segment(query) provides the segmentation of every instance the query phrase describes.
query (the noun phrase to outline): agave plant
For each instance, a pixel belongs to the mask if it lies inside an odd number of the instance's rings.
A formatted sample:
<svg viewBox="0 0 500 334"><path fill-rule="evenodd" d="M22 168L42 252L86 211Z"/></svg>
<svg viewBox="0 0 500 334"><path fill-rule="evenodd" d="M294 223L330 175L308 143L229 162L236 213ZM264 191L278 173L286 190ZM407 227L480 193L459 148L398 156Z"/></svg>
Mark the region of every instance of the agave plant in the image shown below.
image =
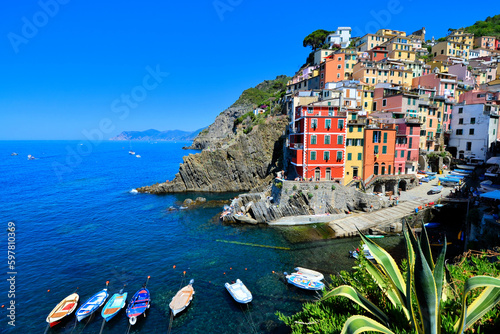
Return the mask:
<svg viewBox="0 0 500 334"><path fill-rule="evenodd" d="M441 333L440 312L441 302L447 288L445 269L446 239L437 260L434 264L427 234L424 228L419 242L410 230L410 226L406 224L405 238L407 253L408 267L405 280L395 261L386 251L360 232L361 237L376 261L376 264L366 260L366 269L380 288L395 307L401 309L414 331L421 334L437 334ZM496 305L500 300L500 279L486 276L475 276L466 281L461 295L462 305L460 317L453 327L456 334L462 333ZM372 314L375 319L360 315L351 316L344 325L342 333L358 333L366 331L374 331L391 334L389 317L378 307L349 285L342 285L325 294L323 299L339 296L347 297ZM486 287L468 307L467 300L471 291L482 287Z"/></svg>

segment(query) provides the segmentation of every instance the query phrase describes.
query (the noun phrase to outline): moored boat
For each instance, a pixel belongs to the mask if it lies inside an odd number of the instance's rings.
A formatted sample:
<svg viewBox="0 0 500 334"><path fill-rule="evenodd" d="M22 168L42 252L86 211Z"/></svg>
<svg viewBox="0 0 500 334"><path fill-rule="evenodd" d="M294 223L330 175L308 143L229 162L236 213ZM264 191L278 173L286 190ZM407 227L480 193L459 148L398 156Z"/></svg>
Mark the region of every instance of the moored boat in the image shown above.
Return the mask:
<svg viewBox="0 0 500 334"><path fill-rule="evenodd" d="M131 155L136 155L136 153L135 152L130 150L129 153Z"/></svg>
<svg viewBox="0 0 500 334"><path fill-rule="evenodd" d="M475 166L467 165L456 165L457 168L465 170L469 170L473 171L475 168Z"/></svg>
<svg viewBox="0 0 500 334"><path fill-rule="evenodd" d="M431 188L429 192L432 194L437 194L441 192L443 188L443 186L435 186Z"/></svg>
<svg viewBox="0 0 500 334"><path fill-rule="evenodd" d="M80 321L89 316L93 313L101 306L104 304L108 296L107 288L105 288L94 295L90 298L81 306L79 308L76 313L77 320Z"/></svg>
<svg viewBox="0 0 500 334"><path fill-rule="evenodd" d="M105 320L107 322L111 319L126 305L127 293L127 292L123 293L123 288L119 293L115 293L109 300L105 305L102 310L101 313L102 316Z"/></svg>
<svg viewBox="0 0 500 334"><path fill-rule="evenodd" d="M236 301L243 304L251 302L253 297L251 293L248 289L243 283L240 279L237 279L235 283L231 284L230 284L226 282L225 286L227 290L234 299Z"/></svg>
<svg viewBox="0 0 500 334"><path fill-rule="evenodd" d="M319 280L312 279L312 278L306 275L302 275L297 273L288 274L285 272L285 276L288 282L289 283L293 285L302 289L311 290L321 290L325 287L324 283Z"/></svg>
<svg viewBox="0 0 500 334"><path fill-rule="evenodd" d="M60 323L64 318L72 313L76 308L78 303L79 297L78 293L73 293L65 298L58 304L56 306L49 314L46 319L46 322L52 327Z"/></svg>
<svg viewBox="0 0 500 334"><path fill-rule="evenodd" d="M297 274L310 277L311 279L318 280L322 280L324 279L324 275L321 273L317 271L301 267L297 267L295 268L296 274Z"/></svg>
<svg viewBox="0 0 500 334"><path fill-rule="evenodd" d="M363 254L366 259L371 260L375 259L374 257L369 250L367 245L365 244L363 244ZM351 255L349 256L357 259L359 256L358 250L354 250L356 251L351 251L348 253Z"/></svg>
<svg viewBox="0 0 500 334"><path fill-rule="evenodd" d="M179 290L173 298L169 306L174 316L181 312L189 306L194 294L194 289L192 285L194 283L194 279L191 279L188 285Z"/></svg>
<svg viewBox="0 0 500 334"><path fill-rule="evenodd" d="M143 314L145 315L146 310L149 309L151 301L150 293L145 284L143 287L134 294L129 303L126 312L127 316L131 325L135 325L139 316Z"/></svg>

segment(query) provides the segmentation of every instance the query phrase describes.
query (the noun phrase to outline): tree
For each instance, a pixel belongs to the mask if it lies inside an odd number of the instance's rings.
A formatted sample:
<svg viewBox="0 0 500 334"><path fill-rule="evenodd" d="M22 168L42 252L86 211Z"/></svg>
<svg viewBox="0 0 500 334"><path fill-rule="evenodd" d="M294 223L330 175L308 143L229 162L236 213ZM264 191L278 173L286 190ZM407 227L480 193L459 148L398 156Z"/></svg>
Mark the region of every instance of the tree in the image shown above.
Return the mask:
<svg viewBox="0 0 500 334"><path fill-rule="evenodd" d="M314 51L324 44L327 37L327 36L332 32L321 29L320 29L313 32L304 38L303 42L303 46L306 47L310 46L313 50Z"/></svg>

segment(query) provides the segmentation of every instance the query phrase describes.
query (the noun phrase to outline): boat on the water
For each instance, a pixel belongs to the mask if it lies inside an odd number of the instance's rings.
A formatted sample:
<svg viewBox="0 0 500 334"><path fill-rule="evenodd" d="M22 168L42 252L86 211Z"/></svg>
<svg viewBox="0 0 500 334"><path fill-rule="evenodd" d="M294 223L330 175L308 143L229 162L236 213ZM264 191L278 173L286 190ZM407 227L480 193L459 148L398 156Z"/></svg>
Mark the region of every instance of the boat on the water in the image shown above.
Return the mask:
<svg viewBox="0 0 500 334"><path fill-rule="evenodd" d="M242 214L235 214L234 217L236 220L244 223L257 224L258 222L254 219L246 215Z"/></svg>
<svg viewBox="0 0 500 334"><path fill-rule="evenodd" d="M441 225L441 223L435 222L428 222L430 223L426 223L423 225L427 228L433 228L440 227Z"/></svg>
<svg viewBox="0 0 500 334"><path fill-rule="evenodd" d="M126 312L127 316L131 325L135 325L139 316L143 314L145 315L146 310L149 309L151 301L150 293L145 284L143 287L134 294L129 303Z"/></svg>
<svg viewBox="0 0 500 334"><path fill-rule="evenodd" d="M244 285L240 279L237 279L235 283L231 284L230 284L226 282L225 286L227 290L234 299L236 301L239 303L244 303L242 304L248 303L252 301L252 295L248 288Z"/></svg>
<svg viewBox="0 0 500 334"><path fill-rule="evenodd" d="M285 276L288 282L289 283L293 285L302 289L311 290L321 290L325 287L324 283L319 280L315 279L313 279L309 276L296 273L289 274L285 272Z"/></svg>
<svg viewBox="0 0 500 334"><path fill-rule="evenodd" d="M136 155L137 158L141 158L141 156L140 155Z"/></svg>
<svg viewBox="0 0 500 334"><path fill-rule="evenodd" d="M111 319L126 305L127 293L127 292L123 293L123 288L119 293L115 293L109 300L105 305L102 310L101 313L102 316L105 320L107 322Z"/></svg>
<svg viewBox="0 0 500 334"><path fill-rule="evenodd" d="M104 304L108 296L107 288L105 288L94 295L90 298L81 306L79 308L76 313L77 320L80 321L89 316L93 313L101 306Z"/></svg>
<svg viewBox="0 0 500 334"><path fill-rule="evenodd" d="M79 297L78 293L73 293L65 298L59 303L57 305L49 314L46 319L46 322L52 327L60 323L64 318L72 313L76 308L78 303Z"/></svg>
<svg viewBox="0 0 500 334"><path fill-rule="evenodd" d="M35 160L36 158L34 156L30 155L28 155L28 160Z"/></svg>
<svg viewBox="0 0 500 334"><path fill-rule="evenodd" d="M191 279L188 285L179 290L173 298L169 306L174 316L181 312L189 306L194 294L194 289L191 285L194 283L194 279Z"/></svg>
<svg viewBox="0 0 500 334"><path fill-rule="evenodd" d="M14 152L10 155L12 156L16 156L19 154L15 152Z"/></svg>
<svg viewBox="0 0 500 334"><path fill-rule="evenodd" d="M365 235L365 237L373 239L382 238L386 237L383 235Z"/></svg>
<svg viewBox="0 0 500 334"><path fill-rule="evenodd" d="M135 152L130 150L129 153L131 155L136 155L136 153Z"/></svg>
<svg viewBox="0 0 500 334"><path fill-rule="evenodd" d="M316 280L322 280L324 279L324 275L321 273L317 271L301 267L297 267L295 268L296 274L297 274L310 277L311 279Z"/></svg>
<svg viewBox="0 0 500 334"><path fill-rule="evenodd" d="M371 260L375 259L374 257L369 250L367 245L365 244L363 244L363 254L366 259ZM354 250L356 251L351 251L348 253L351 255L349 256L357 259L359 256L358 250Z"/></svg>

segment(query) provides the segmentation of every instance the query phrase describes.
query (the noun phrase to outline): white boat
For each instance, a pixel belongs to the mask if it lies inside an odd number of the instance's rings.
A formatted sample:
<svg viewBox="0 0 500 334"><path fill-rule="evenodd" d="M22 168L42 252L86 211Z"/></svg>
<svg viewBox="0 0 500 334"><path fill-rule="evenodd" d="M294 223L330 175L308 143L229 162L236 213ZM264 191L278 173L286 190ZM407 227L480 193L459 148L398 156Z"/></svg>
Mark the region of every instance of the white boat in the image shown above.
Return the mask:
<svg viewBox="0 0 500 334"><path fill-rule="evenodd" d="M324 278L323 274L317 271L316 271L309 269L300 267L296 267L298 268L295 268L297 274L307 276L314 280L323 280Z"/></svg>
<svg viewBox="0 0 500 334"><path fill-rule="evenodd" d="M431 188L430 191L431 194L437 194L441 192L443 188L443 186L435 186Z"/></svg>
<svg viewBox="0 0 500 334"><path fill-rule="evenodd" d="M308 290L321 290L325 287L324 283L319 280L315 280L310 278L312 277L306 275L302 275L295 273L290 274L290 275L285 272L285 276L288 282L289 283L300 288Z"/></svg>
<svg viewBox="0 0 500 334"><path fill-rule="evenodd" d="M373 255L370 252L367 245L365 244L363 244L363 253L366 259L371 260L375 259ZM359 251L350 251L350 256L357 259L359 255L358 252Z"/></svg>
<svg viewBox="0 0 500 334"><path fill-rule="evenodd" d="M455 166L459 169L470 170L474 170L475 168L475 166L467 165L457 165Z"/></svg>
<svg viewBox="0 0 500 334"><path fill-rule="evenodd" d="M131 155L135 155L136 153L133 151L129 151L130 156Z"/></svg>
<svg viewBox="0 0 500 334"><path fill-rule="evenodd" d="M15 152L14 152L10 155L12 156L16 156L19 154Z"/></svg>
<svg viewBox="0 0 500 334"><path fill-rule="evenodd" d="M225 283L225 286L228 291L235 300L236 301L240 303L248 303L252 301L252 295L248 288L244 285L240 279L237 279L235 283L233 284Z"/></svg>
<svg viewBox="0 0 500 334"><path fill-rule="evenodd" d="M193 297L194 293L195 293L193 288L192 285L194 281L195 280L191 279L188 285L179 290L173 298L169 306L174 316L183 311L190 303Z"/></svg>
<svg viewBox="0 0 500 334"><path fill-rule="evenodd" d="M35 160L36 158L34 156L30 155L28 155L28 160Z"/></svg>
<svg viewBox="0 0 500 334"><path fill-rule="evenodd" d="M141 158L141 156L140 155L136 155L137 158Z"/></svg>
<svg viewBox="0 0 500 334"><path fill-rule="evenodd" d="M77 310L76 315L78 321L80 321L95 312L98 308L104 304L108 296L107 288L105 288L91 297Z"/></svg>

